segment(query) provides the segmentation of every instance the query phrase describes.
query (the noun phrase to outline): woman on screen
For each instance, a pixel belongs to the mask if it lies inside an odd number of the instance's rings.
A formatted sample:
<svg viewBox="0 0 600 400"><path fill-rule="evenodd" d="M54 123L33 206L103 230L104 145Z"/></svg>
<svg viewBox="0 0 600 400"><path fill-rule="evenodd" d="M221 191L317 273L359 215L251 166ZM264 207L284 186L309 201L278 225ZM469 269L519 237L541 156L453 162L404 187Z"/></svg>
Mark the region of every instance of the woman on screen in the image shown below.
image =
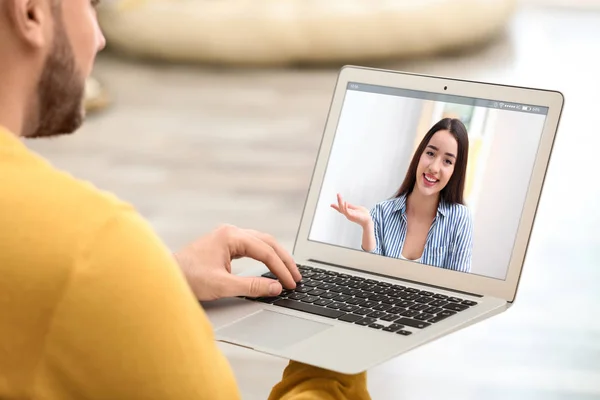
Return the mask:
<svg viewBox="0 0 600 400"><path fill-rule="evenodd" d="M371 210L345 202L339 193L337 204L330 205L352 222L356 223L362 227L362 250L381 255L414 261L433 266L465 272L470 272L471 266L473 224L470 212L464 204L463 198L468 158L469 141L466 128L460 120L445 118L434 125L426 134L414 154L403 183L393 198L376 204Z"/></svg>

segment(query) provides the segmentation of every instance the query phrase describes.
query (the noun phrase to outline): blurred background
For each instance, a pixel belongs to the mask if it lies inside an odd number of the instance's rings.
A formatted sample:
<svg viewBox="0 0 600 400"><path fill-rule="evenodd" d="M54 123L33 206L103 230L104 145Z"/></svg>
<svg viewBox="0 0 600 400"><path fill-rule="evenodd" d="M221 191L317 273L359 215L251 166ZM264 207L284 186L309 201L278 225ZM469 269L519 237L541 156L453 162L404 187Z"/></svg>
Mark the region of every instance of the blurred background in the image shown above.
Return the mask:
<svg viewBox="0 0 600 400"><path fill-rule="evenodd" d="M395 359L369 371L369 388L374 399L600 399L600 319L595 316L600 305L600 227L597 153L600 143L596 121L599 109L600 0L449 0L427 1L393 0L294 1L240 0L114 0L103 4L98 14L108 40L108 48L100 54L88 90L88 121L78 134L56 140L29 141L29 146L58 166L134 204L173 250L225 222L269 232L291 251L338 71L346 63L498 83L561 90L567 99L516 303L508 312ZM222 345L235 371L245 399L264 399L279 378L286 361ZM241 260L234 265L237 271L251 264L250 260Z"/></svg>

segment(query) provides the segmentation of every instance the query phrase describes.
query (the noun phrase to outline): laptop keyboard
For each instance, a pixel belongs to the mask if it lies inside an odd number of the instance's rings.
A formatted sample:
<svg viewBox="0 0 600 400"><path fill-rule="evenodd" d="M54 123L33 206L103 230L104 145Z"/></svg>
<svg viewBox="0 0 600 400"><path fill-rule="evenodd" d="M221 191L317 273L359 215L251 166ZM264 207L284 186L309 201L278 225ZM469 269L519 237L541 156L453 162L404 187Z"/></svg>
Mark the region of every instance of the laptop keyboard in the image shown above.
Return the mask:
<svg viewBox="0 0 600 400"><path fill-rule="evenodd" d="M410 328L423 329L478 304L477 302L407 287L302 265L298 265L303 278L294 290L285 290L277 297L246 298L248 299L321 316L388 332L407 336L412 333ZM270 272L262 275L272 279L278 279Z"/></svg>

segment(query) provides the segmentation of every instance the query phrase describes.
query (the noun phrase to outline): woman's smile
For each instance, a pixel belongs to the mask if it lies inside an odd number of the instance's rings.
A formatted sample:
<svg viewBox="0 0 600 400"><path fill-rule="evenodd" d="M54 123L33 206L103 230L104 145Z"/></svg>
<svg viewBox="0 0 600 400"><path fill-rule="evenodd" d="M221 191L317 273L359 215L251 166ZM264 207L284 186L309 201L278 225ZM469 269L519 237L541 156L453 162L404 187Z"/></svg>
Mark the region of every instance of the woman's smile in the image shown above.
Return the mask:
<svg viewBox="0 0 600 400"><path fill-rule="evenodd" d="M438 179L437 179L432 175L424 173L423 176L423 182L426 187L432 187L440 180Z"/></svg>

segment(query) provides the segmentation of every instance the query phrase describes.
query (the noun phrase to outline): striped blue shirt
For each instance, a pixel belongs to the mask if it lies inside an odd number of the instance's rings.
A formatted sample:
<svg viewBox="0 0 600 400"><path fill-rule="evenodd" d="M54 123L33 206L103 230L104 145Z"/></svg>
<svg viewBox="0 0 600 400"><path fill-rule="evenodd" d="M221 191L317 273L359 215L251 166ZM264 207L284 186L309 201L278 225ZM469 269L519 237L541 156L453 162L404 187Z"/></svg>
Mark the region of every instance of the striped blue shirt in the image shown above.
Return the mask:
<svg viewBox="0 0 600 400"><path fill-rule="evenodd" d="M470 272L471 266L473 235L473 223L470 211L466 206L459 204L453 204L440 201L436 215L429 231L423 253L419 261L424 264L464 272ZM371 252L384 256L396 258L402 258L402 250L407 231L406 202L406 195L384 201L377 204L371 209L370 213L373 220L376 242L376 248Z"/></svg>

